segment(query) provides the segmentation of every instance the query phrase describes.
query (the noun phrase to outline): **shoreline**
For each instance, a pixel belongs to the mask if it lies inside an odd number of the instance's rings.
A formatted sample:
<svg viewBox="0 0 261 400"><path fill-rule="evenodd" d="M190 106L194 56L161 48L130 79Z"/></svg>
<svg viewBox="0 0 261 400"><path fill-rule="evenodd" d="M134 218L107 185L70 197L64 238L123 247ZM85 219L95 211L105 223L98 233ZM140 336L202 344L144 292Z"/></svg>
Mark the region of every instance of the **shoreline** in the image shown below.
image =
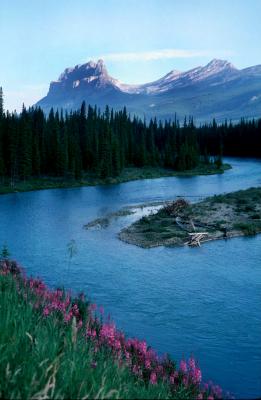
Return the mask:
<svg viewBox="0 0 261 400"><path fill-rule="evenodd" d="M121 233L123 232L119 232L118 236L121 241L128 244L134 245L141 248L145 249L149 249L158 247L162 246L167 247L183 247L187 244L170 244L172 243L167 244L163 244L159 243L154 245L143 245L137 241L130 239L126 237ZM221 240L228 240L239 237L244 237L257 236L255 235L247 235L243 233L239 233L233 234L232 234L228 237L214 237L209 239L203 240L201 240L201 244L214 241ZM261 231L257 233L257 234L261 234Z"/></svg>
<svg viewBox="0 0 261 400"><path fill-rule="evenodd" d="M206 198L202 201L191 204L182 199L167 203L154 214L147 216L141 218L127 227L122 229L118 234L118 238L124 242L130 244L143 248L151 248L160 246L173 247L178 247L187 245L192 246L197 246L206 242L243 236L252 236L261 233L261 188L252 188ZM200 237L200 242L193 239Z"/></svg>
<svg viewBox="0 0 261 400"><path fill-rule="evenodd" d="M167 177L190 177L204 175L209 175L222 174L226 171L232 168L231 165L226 163L222 165L220 169L213 165L200 165L196 168L192 170L182 171L178 171L156 167L150 167L136 168L132 167L124 169L118 177L113 177L104 179L95 177L90 174L86 174L83 178L78 180L55 177L41 177L17 182L12 188L9 183L0 183L0 195L14 193L30 192L31 191L52 189L75 188L92 186L118 184L137 180L150 179L155 179Z"/></svg>

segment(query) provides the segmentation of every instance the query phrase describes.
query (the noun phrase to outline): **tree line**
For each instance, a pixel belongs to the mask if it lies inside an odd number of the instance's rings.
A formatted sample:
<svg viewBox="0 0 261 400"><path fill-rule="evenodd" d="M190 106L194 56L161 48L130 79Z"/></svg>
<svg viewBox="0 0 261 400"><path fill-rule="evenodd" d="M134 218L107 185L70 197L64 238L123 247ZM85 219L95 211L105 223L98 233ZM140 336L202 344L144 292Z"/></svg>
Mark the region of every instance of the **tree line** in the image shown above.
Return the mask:
<svg viewBox="0 0 261 400"><path fill-rule="evenodd" d="M261 157L261 120L246 121L242 120L239 124L224 123L218 126L215 121L208 125L196 127L192 118L186 119L181 125L178 120L161 122L155 119L147 122L135 117L131 118L124 107L121 111L115 111L107 106L103 113L96 107L87 106L84 101L80 110L68 113L62 110L58 111L51 110L47 117L40 108L23 108L20 114L4 112L3 93L0 89L0 177L10 179L11 183L23 179L42 176L58 176L78 179L86 172L101 178L118 176L125 167L158 166L182 171L195 168L202 162L209 163L214 160L219 166L222 161L222 155L250 156Z"/></svg>

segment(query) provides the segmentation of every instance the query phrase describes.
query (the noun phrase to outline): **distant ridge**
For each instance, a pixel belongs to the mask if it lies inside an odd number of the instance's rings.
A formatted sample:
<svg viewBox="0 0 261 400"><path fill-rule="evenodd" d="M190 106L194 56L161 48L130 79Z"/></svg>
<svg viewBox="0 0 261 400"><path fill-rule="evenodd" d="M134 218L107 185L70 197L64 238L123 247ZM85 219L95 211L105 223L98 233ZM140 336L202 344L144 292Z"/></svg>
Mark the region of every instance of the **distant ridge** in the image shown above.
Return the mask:
<svg viewBox="0 0 261 400"><path fill-rule="evenodd" d="M175 112L179 119L183 119L186 115L193 115L198 123L208 121L214 118L218 121L229 120L237 120L242 117L251 118L261 116L261 65L254 66L240 70L226 60L213 59L205 66L199 66L184 72L175 70L171 71L163 77L153 82L140 85L130 85L122 83L109 75L103 60L93 61L70 68L66 68L57 80L51 82L47 96L35 103L47 112L52 108L58 109L74 110L79 108L84 99L87 104L96 105L103 109L107 104L115 109L121 109L125 105L130 113L149 118L155 116L161 119L169 119L174 118Z"/></svg>

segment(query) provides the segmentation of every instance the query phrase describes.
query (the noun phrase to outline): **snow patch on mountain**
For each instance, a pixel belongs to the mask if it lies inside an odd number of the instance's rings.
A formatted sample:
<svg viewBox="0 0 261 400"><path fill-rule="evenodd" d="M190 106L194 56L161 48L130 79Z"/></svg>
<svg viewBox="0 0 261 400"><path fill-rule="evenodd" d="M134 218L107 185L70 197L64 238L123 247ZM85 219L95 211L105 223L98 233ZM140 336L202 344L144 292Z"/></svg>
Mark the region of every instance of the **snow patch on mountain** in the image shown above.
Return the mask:
<svg viewBox="0 0 261 400"><path fill-rule="evenodd" d="M223 81L226 79L230 79L238 71L232 64L225 60L214 59L204 67L200 66L192 69L188 71L183 72L176 70L172 70L162 78L150 83L139 85L128 85L118 82L120 81L115 82L118 88L124 92L129 93L142 94L159 94L170 90L176 87L179 88L183 87L213 78L213 77L218 76L218 79ZM216 83L212 81L211 85L215 85Z"/></svg>

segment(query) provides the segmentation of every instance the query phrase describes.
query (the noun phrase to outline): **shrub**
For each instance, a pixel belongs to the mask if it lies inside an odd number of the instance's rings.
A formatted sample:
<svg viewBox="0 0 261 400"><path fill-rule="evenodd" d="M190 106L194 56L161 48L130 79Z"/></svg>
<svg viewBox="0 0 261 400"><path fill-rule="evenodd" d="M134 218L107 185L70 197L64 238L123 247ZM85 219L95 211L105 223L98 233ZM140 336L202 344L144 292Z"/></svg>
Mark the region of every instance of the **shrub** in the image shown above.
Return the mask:
<svg viewBox="0 0 261 400"><path fill-rule="evenodd" d="M251 215L251 219L255 219L253 220L260 219L261 217L261 215L256 213L256 214Z"/></svg>
<svg viewBox="0 0 261 400"><path fill-rule="evenodd" d="M255 235L257 233L257 229L255 225L250 223L236 223L235 225L234 223L234 228L240 230L246 235Z"/></svg>
<svg viewBox="0 0 261 400"><path fill-rule="evenodd" d="M147 216L143 216L140 220L139 222L143 224L149 224L150 222L149 218Z"/></svg>
<svg viewBox="0 0 261 400"><path fill-rule="evenodd" d="M4 244L2 248L2 250L0 254L0 258L4 259L8 259L10 257L10 253L6 244Z"/></svg>

